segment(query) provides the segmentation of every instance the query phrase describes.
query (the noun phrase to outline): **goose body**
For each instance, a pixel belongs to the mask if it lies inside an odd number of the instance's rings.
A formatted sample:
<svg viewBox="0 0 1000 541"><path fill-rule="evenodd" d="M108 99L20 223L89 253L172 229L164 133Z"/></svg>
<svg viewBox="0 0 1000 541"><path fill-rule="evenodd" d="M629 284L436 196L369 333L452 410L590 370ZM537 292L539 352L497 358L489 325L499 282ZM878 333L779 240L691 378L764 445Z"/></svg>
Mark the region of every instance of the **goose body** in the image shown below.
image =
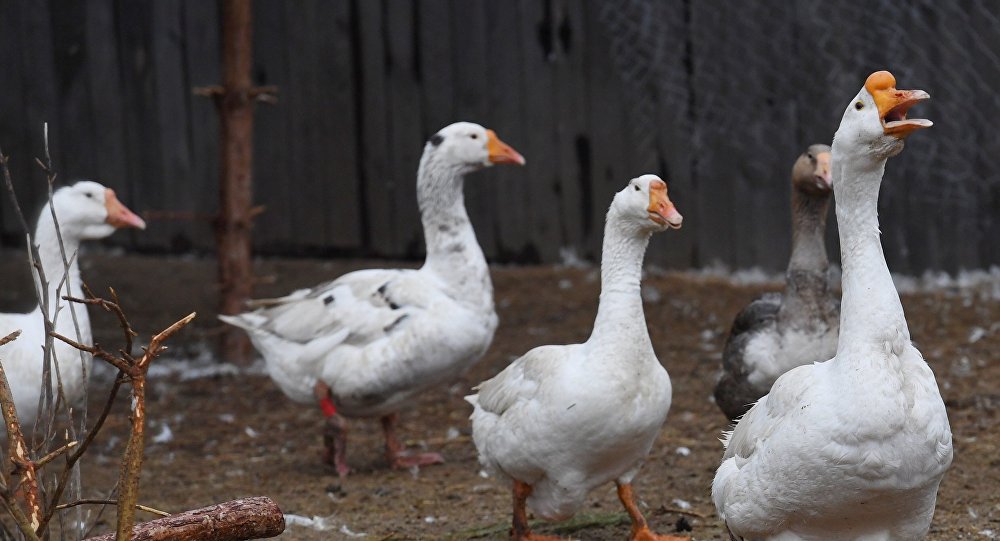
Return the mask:
<svg viewBox="0 0 1000 541"><path fill-rule="evenodd" d="M633 519L633 534L645 539L662 539L650 533L633 502L630 483L648 453L666 417L671 403L670 377L656 358L647 332L639 289L642 259L651 233L680 225L682 220L667 196L665 183L653 174L633 179L615 198L607 217L602 262L602 288L597 316L590 339L581 344L535 347L493 378L477 386L478 393L467 398L475 409L472 414L473 436L483 466L514 484L515 498L513 539L542 539L528 531L524 516L525 505L544 519L557 520L577 513L589 491L608 482L618 482L621 500Z"/></svg>
<svg viewBox="0 0 1000 541"><path fill-rule="evenodd" d="M731 420L740 417L762 396L767 394L775 380L785 372L800 365L828 360L836 353L839 325L839 301L832 293L828 277L829 266L824 237L829 200L832 192L830 170L830 146L818 144L810 146L797 160L792 171L792 247L784 291L767 293L756 299L736 316L722 354L723 373L716 386L714 396L719 407Z"/></svg>
<svg viewBox="0 0 1000 541"><path fill-rule="evenodd" d="M345 433L344 417L382 417L387 439L387 457L394 467L415 465L406 459L392 431L394 415L415 394L455 378L478 360L489 347L498 322L488 267L464 206L464 175L496 163L524 164L524 159L491 131L475 124L460 121L441 130L427 142L418 170L417 193L427 250L426 263L419 269L379 269L352 272L314 288L297 291L285 297L256 302L258 310L234 316L219 316L223 321L244 328L266 362L269 374L288 397L300 402L319 401L330 421L328 459L342 476L349 472L344 457ZM418 463L441 460L437 454Z"/></svg>
<svg viewBox="0 0 1000 541"><path fill-rule="evenodd" d="M63 294L82 298L80 270L75 256L82 241L106 237L121 227L145 228L145 223L118 201L113 191L96 182L81 181L55 191L52 199L69 265L69 273L64 282L66 272L50 207L48 202L40 212L33 238L48 287L46 293L50 317L55 317L55 332L87 344L92 344L89 316L85 307L60 299ZM29 313L0 313L0 336L19 329L23 332L19 338L0 349L0 356L15 402L22 428L29 431L38 417L39 400L43 387L43 360L42 347L46 341L42 308L38 305ZM54 358L66 400L71 406L76 404L84 397L86 380L91 368L92 357L58 340L54 340Z"/></svg>
<svg viewBox="0 0 1000 541"><path fill-rule="evenodd" d="M318 381L327 382L339 412L348 417L369 417L390 414L409 398L427 388L455 378L474 363L490 345L498 320L493 306L491 281L478 244L459 251L458 258L473 260L455 261L456 267L472 274L465 284L473 295L463 296L431 268L357 271L311 289L301 290L283 298L266 301L269 307L225 320L249 329L254 344L266 360L268 373L288 397L301 403L315 402L314 389Z"/></svg>
<svg viewBox="0 0 1000 541"><path fill-rule="evenodd" d="M886 160L902 150L902 138L917 128L930 126L929 120L906 120L906 109L928 95L921 91L898 91L889 72L874 73L846 111L833 143L833 184L836 195L843 267L843 295L839 341L836 356L829 361L797 367L778 378L769 394L760 399L727 435L725 455L714 480L711 494L719 513L735 539L783 541L809 540L908 541L925 537L934 511L938 486L952 459L951 433L945 409L932 371L911 343L905 317L882 253L878 229L877 198Z"/></svg>

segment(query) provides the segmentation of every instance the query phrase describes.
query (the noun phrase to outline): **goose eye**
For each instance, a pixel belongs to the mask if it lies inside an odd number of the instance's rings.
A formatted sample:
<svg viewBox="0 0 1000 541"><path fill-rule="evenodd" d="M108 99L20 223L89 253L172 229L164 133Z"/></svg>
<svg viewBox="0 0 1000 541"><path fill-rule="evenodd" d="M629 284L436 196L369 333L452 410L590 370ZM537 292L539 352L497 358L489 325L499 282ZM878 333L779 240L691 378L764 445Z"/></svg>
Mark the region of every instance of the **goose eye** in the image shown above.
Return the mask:
<svg viewBox="0 0 1000 541"><path fill-rule="evenodd" d="M638 185L634 185L634 190L636 191L640 191L640 187Z"/></svg>
<svg viewBox="0 0 1000 541"><path fill-rule="evenodd" d="M855 109L857 110L861 110L865 107L864 106L863 102L859 101L855 103Z"/></svg>
<svg viewBox="0 0 1000 541"><path fill-rule="evenodd" d="M472 134L469 136L473 139L477 139L478 137L478 135L476 134Z"/></svg>
<svg viewBox="0 0 1000 541"><path fill-rule="evenodd" d="M88 198L93 198L93 195L92 194L88 192L89 193L85 193L85 196Z"/></svg>
<svg viewBox="0 0 1000 541"><path fill-rule="evenodd" d="M813 160L815 159L813 155L811 153L807 153L807 156L809 160Z"/></svg>

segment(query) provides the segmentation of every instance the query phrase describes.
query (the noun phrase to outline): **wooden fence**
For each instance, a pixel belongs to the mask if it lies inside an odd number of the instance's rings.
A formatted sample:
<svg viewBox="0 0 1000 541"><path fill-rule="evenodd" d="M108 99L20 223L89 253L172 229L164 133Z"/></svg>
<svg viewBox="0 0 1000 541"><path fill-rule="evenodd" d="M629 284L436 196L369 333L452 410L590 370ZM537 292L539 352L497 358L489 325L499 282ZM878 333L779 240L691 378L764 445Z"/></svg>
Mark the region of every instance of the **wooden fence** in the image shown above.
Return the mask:
<svg viewBox="0 0 1000 541"><path fill-rule="evenodd" d="M653 171L667 178L686 227L655 239L647 260L670 267L704 266L717 261L736 267L783 268L788 248L788 176L795 157L810 142L829 142L845 106L873 69L893 69L901 88L926 88L935 99L913 111L936 121L935 129L914 135L903 155L890 162L880 210L887 256L894 271L983 267L1000 262L1000 146L990 124L998 115L1000 25L988 2L939 7L927 0L898 7L890 0L845 3L616 0L256 0L255 5L255 83L279 86L279 103L258 107L255 161L256 201L267 208L255 224L256 249L263 254L420 257L422 244L414 192L416 166L426 137L455 120L472 120L490 127L529 159L526 168L498 168L469 177L466 186L468 208L487 257L502 262L558 261L563 247L587 257L598 255L604 214L612 194L634 175ZM204 251L212 249L211 216L216 207L218 123L211 101L192 95L191 88L220 82L219 7L208 0L1 0L0 5L0 144L9 156L24 205L37 210L44 191L42 176L31 161L41 154L41 123L48 120L53 157L63 178L94 177L116 188L128 204L140 211L172 211L173 220L153 220L146 232L118 233L111 242L144 251ZM18 245L21 238L5 196L0 221L3 245Z"/></svg>

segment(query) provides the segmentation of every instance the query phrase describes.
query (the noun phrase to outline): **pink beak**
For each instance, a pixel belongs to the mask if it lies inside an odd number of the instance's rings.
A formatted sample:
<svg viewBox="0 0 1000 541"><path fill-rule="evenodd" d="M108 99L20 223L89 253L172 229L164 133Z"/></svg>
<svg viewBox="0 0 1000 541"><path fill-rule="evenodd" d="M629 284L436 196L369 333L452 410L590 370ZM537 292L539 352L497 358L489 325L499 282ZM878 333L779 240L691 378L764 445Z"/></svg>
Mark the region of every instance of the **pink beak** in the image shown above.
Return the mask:
<svg viewBox="0 0 1000 541"><path fill-rule="evenodd" d="M106 222L111 225L117 228L130 227L141 229L146 229L146 224L143 220L120 202L112 189L107 188L105 198L105 205L107 212Z"/></svg>

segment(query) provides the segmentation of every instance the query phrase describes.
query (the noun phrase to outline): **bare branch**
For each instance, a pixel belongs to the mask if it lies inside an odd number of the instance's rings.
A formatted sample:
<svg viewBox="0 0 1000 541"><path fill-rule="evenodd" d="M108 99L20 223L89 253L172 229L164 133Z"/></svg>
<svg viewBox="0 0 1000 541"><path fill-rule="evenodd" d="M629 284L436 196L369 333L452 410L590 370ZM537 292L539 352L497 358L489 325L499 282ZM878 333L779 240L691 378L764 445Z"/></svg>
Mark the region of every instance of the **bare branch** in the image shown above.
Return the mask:
<svg viewBox="0 0 1000 541"><path fill-rule="evenodd" d="M94 499L83 499L78 501L58 505L56 508L60 510L81 505L118 505L118 500ZM154 508L139 504L136 504L134 508L164 517L171 516L171 514Z"/></svg>
<svg viewBox="0 0 1000 541"><path fill-rule="evenodd" d="M15 330L6 336L0 339L0 346L4 345L18 338L21 334L21 330Z"/></svg>
<svg viewBox="0 0 1000 541"><path fill-rule="evenodd" d="M131 365L103 350L98 345L92 346L87 346L53 331L49 335L79 350L90 353L90 354L105 361L119 369L127 373L132 371Z"/></svg>
<svg viewBox="0 0 1000 541"><path fill-rule="evenodd" d="M65 453L77 446L79 442L75 441L71 441L66 444L51 452L35 462L36 468L41 468L51 461L64 453Z"/></svg>

